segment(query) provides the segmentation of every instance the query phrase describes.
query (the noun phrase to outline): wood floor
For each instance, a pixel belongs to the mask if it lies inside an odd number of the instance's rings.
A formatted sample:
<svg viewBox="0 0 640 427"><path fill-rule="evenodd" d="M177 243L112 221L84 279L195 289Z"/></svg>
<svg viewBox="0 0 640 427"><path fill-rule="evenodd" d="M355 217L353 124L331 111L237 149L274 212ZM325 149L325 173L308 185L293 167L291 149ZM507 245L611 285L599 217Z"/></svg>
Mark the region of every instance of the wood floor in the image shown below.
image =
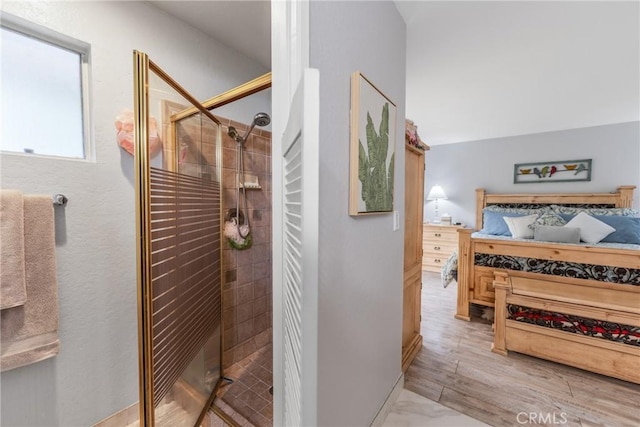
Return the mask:
<svg viewBox="0 0 640 427"><path fill-rule="evenodd" d="M595 426L640 426L640 386L547 361L511 352L507 358L489 351L492 340L491 324L476 317L469 322L454 319L457 291L455 282L443 289L439 274L423 272L422 310L421 332L424 338L423 347L405 375L405 388L493 426L541 425L590 427Z"/></svg>

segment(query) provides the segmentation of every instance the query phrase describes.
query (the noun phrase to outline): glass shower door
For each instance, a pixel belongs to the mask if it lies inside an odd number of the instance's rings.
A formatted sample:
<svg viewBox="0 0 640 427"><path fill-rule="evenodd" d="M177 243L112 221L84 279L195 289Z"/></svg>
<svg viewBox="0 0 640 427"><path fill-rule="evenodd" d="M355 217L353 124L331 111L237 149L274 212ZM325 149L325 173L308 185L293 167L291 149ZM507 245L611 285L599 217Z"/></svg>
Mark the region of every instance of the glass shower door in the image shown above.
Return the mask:
<svg viewBox="0 0 640 427"><path fill-rule="evenodd" d="M219 121L143 53L134 52L135 107L134 111L136 152L136 190L138 282L139 361L140 383L140 426L195 426L203 422L221 378L221 141Z"/></svg>

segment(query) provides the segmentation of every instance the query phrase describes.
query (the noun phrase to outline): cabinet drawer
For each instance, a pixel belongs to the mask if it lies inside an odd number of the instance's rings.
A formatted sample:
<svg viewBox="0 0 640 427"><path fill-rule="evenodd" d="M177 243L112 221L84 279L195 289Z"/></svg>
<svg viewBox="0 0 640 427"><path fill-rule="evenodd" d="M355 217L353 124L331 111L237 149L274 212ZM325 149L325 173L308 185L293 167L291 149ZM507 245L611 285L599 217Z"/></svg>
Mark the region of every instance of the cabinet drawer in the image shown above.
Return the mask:
<svg viewBox="0 0 640 427"><path fill-rule="evenodd" d="M448 256L454 251L458 248L457 244L453 244L449 242L425 242L423 245L423 253L444 254L441 256Z"/></svg>
<svg viewBox="0 0 640 427"><path fill-rule="evenodd" d="M423 257L423 266L428 266L441 268L449 257L449 255L445 254L441 255L426 253L425 253Z"/></svg>
<svg viewBox="0 0 640 427"><path fill-rule="evenodd" d="M432 241L453 242L457 242L458 240L457 232L451 233L452 232L430 231L423 231L423 241Z"/></svg>

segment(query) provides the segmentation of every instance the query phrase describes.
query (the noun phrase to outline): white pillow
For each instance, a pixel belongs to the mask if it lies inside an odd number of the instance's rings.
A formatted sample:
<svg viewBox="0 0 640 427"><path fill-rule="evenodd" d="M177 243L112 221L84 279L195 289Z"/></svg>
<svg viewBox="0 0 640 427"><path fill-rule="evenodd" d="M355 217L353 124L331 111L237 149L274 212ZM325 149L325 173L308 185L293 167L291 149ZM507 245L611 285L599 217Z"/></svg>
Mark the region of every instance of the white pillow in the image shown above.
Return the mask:
<svg viewBox="0 0 640 427"><path fill-rule="evenodd" d="M506 223L511 234L515 238L534 238L534 230L528 226L535 222L539 215L533 214L535 215L529 215L518 217L503 217L503 219Z"/></svg>
<svg viewBox="0 0 640 427"><path fill-rule="evenodd" d="M595 218L584 212L581 212L568 222L564 227L576 227L580 229L580 239L585 242L590 243L597 243L616 230L607 224Z"/></svg>

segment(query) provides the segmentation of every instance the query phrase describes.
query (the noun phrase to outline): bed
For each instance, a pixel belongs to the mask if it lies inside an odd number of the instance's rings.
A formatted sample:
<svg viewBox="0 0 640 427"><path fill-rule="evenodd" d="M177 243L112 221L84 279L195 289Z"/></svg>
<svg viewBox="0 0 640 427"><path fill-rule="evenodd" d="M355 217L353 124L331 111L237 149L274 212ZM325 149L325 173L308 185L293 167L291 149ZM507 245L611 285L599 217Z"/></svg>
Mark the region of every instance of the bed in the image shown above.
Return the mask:
<svg viewBox="0 0 640 427"><path fill-rule="evenodd" d="M459 231L458 268L457 275L458 289L456 319L470 320L470 304L495 308L493 352L505 355L510 350L558 362L640 384L640 245L631 243L560 243L485 234L465 229ZM539 209L542 213L552 209L598 212L602 209L635 217L639 212L631 209L634 186L620 186L614 193L562 194L489 194L483 189L477 190L476 228L485 232L487 212L493 204L500 213L504 209Z"/></svg>
<svg viewBox="0 0 640 427"><path fill-rule="evenodd" d="M493 288L493 270L498 269L508 269L513 266L503 256L540 259L550 261L574 261L584 259L592 264L597 264L601 259L608 260L610 266L612 260L624 260L627 264L636 262L639 255L631 250L613 248L607 245L580 246L528 241L524 239L513 239L502 236L484 235L473 231L483 230L483 210L489 206L534 207L555 205L568 206L601 206L605 208L629 208L632 204L632 197L635 186L620 186L614 193L518 194L489 194L483 189L476 189L476 222L475 229L467 228L459 230L458 263L456 277L458 288L456 318L470 321L469 312L471 303L490 307L494 306L495 296Z"/></svg>

